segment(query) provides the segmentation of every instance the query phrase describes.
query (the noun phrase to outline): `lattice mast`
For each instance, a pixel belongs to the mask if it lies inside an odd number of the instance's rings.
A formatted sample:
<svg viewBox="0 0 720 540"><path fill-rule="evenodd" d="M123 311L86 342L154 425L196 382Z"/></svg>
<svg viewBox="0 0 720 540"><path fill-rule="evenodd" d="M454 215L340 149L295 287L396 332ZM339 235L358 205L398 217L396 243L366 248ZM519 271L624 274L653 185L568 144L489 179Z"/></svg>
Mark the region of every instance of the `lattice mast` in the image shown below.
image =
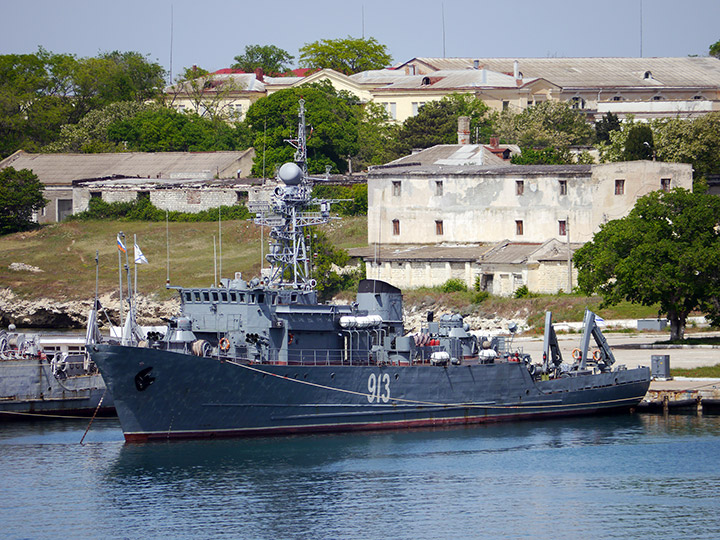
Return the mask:
<svg viewBox="0 0 720 540"><path fill-rule="evenodd" d="M315 282L310 275L310 256L306 243L306 228L327 223L330 219L330 201L311 198L312 185L307 174L306 128L305 119L304 100L299 100L299 112L298 135L296 139L287 140L296 150L293 163L286 163L278 170L278 178L281 183L275 190L271 202L267 205L257 204L253 205L256 215L254 222L259 225L271 227L269 253L265 256L270 265L270 286L280 288L303 289L308 290L314 288ZM309 212L309 207L319 207L319 212Z"/></svg>

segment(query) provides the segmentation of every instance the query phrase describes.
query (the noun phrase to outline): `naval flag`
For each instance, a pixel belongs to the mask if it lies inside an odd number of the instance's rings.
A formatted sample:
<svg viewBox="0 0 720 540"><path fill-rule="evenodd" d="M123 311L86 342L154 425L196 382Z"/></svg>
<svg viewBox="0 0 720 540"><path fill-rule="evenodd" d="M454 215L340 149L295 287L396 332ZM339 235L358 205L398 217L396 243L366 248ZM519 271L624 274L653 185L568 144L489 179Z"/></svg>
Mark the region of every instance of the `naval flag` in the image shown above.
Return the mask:
<svg viewBox="0 0 720 540"><path fill-rule="evenodd" d="M119 234L117 236L117 243L119 251L126 253L126 248Z"/></svg>
<svg viewBox="0 0 720 540"><path fill-rule="evenodd" d="M135 260L135 264L149 264L147 259L142 252L136 242L134 245Z"/></svg>

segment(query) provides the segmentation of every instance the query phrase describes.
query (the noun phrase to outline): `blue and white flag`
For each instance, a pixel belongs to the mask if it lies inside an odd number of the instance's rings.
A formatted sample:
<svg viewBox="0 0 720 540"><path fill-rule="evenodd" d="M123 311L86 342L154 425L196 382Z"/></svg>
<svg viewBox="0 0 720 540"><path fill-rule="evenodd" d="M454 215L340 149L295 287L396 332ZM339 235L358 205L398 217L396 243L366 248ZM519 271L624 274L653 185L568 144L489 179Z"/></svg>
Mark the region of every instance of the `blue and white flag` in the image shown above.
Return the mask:
<svg viewBox="0 0 720 540"><path fill-rule="evenodd" d="M126 248L119 234L117 236L117 242L118 248L121 252L126 253Z"/></svg>
<svg viewBox="0 0 720 540"><path fill-rule="evenodd" d="M598 326L604 326L605 324L605 320L601 317L596 315L595 317L595 321Z"/></svg>
<svg viewBox="0 0 720 540"><path fill-rule="evenodd" d="M149 264L147 259L142 252L137 244L135 242L134 246L135 260L135 264Z"/></svg>

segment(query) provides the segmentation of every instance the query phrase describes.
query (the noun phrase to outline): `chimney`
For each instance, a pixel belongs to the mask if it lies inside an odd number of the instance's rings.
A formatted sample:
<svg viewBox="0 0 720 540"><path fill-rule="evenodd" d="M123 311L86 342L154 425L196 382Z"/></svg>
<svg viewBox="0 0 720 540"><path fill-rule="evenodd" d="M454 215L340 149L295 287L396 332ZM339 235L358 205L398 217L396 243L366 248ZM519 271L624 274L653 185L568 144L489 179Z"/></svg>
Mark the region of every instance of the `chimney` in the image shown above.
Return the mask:
<svg viewBox="0 0 720 540"><path fill-rule="evenodd" d="M458 119L458 145L470 145L470 118L467 116L460 116Z"/></svg>
<svg viewBox="0 0 720 540"><path fill-rule="evenodd" d="M473 69L477 70L478 68L479 70L479 61L480 60L477 59L473 60Z"/></svg>
<svg viewBox="0 0 720 540"><path fill-rule="evenodd" d="M487 70L485 66L483 66L481 72L481 83L483 84L487 84L487 74L488 76Z"/></svg>
<svg viewBox="0 0 720 540"><path fill-rule="evenodd" d="M519 75L519 62L516 60L515 59L513 66L513 73L514 77L516 80L520 78Z"/></svg>
<svg viewBox="0 0 720 540"><path fill-rule="evenodd" d="M493 148L497 148L499 145L499 139L497 136L494 136L490 137L490 146Z"/></svg>
<svg viewBox="0 0 720 540"><path fill-rule="evenodd" d="M262 69L263 68L256 68L255 71L255 75L258 81L259 80L260 82L264 82L264 73Z"/></svg>

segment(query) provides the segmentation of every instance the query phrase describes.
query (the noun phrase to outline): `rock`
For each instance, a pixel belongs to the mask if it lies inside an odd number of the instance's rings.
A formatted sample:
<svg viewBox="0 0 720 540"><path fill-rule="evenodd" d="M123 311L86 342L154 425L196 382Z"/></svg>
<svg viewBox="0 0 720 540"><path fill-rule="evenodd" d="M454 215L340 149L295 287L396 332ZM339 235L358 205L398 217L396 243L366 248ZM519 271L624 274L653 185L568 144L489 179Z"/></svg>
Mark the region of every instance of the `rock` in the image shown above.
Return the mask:
<svg viewBox="0 0 720 540"><path fill-rule="evenodd" d="M46 328L84 328L87 320L88 313L92 306L92 299L80 301L61 301L45 298L31 301L20 299L8 288L0 289L0 328L13 324L19 327ZM163 324L162 317L171 317L179 312L179 299L175 299L161 302L139 295L137 301L137 318L139 323L145 325L158 325ZM98 319L100 326L109 324L108 317L113 324L119 324L119 298L113 294L107 293L99 297L101 308Z"/></svg>
<svg viewBox="0 0 720 540"><path fill-rule="evenodd" d="M23 263L14 262L9 265L9 270L14 271L25 271L35 273L45 272L38 267L37 267Z"/></svg>

